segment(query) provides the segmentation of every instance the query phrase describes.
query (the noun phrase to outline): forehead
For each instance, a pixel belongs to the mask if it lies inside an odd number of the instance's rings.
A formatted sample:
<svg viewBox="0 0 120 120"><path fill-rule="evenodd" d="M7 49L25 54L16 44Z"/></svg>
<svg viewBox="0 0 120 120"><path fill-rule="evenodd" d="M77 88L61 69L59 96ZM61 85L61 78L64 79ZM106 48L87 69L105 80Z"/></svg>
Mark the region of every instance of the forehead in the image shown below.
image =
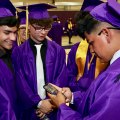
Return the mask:
<svg viewBox="0 0 120 120"><path fill-rule="evenodd" d="M87 41L87 42L94 41L96 39L97 35L97 34L93 32L89 33L91 34L85 33L85 37Z"/></svg>
<svg viewBox="0 0 120 120"><path fill-rule="evenodd" d="M2 30L5 31L13 31L13 32L17 30L17 27L16 26L12 27L6 26L7 25L4 25L0 26L0 28L1 32Z"/></svg>

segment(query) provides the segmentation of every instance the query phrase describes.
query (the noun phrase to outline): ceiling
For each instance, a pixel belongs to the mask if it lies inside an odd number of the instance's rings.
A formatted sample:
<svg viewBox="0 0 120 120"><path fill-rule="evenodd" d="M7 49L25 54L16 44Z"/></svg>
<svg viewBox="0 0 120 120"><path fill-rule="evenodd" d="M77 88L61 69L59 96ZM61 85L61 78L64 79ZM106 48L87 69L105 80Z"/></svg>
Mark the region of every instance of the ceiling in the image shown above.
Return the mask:
<svg viewBox="0 0 120 120"><path fill-rule="evenodd" d="M84 0L11 0L11 1L15 6L19 6L32 4L41 3L48 3L53 4L57 6L57 9L55 10L62 10L60 11L66 10L70 10L68 11L72 10L73 11L80 10L80 8ZM101 0L105 2L107 1L105 0ZM119 1L120 1L120 0L117 0Z"/></svg>

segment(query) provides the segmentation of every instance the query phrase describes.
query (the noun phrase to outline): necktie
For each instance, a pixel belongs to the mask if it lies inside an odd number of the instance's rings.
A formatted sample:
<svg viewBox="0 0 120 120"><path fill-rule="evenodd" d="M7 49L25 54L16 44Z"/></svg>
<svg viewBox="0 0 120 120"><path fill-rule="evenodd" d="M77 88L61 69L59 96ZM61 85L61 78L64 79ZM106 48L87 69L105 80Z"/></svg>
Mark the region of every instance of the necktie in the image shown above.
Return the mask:
<svg viewBox="0 0 120 120"><path fill-rule="evenodd" d="M45 85L44 74L43 68L43 64L41 56L40 51L42 44L38 45L35 45L37 51L36 60L36 65L37 79L37 87L38 93L41 98L41 99L45 99L46 95L45 89L42 87Z"/></svg>

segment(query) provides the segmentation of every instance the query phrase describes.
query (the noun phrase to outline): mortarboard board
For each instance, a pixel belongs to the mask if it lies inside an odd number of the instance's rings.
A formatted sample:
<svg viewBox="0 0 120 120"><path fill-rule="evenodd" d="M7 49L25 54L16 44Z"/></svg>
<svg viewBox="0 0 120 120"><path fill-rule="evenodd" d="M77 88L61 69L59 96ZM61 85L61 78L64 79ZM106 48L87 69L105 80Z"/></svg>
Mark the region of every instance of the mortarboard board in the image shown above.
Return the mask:
<svg viewBox="0 0 120 120"><path fill-rule="evenodd" d="M16 9L15 8L11 2L9 1L11 0L4 0L4 2L1 0L0 1L0 17L4 17L15 16Z"/></svg>
<svg viewBox="0 0 120 120"><path fill-rule="evenodd" d="M52 18L54 19L59 17L57 15L53 15Z"/></svg>
<svg viewBox="0 0 120 120"><path fill-rule="evenodd" d="M90 11L95 7L100 4L103 3L101 0L84 0L82 5L81 10L86 11Z"/></svg>
<svg viewBox="0 0 120 120"><path fill-rule="evenodd" d="M47 9L56 8L56 6L45 3L39 3L41 4L36 4L28 5L29 17L30 18L36 19L40 19L49 18L50 17L48 12ZM24 9L25 11L26 7L26 6L22 6L17 8Z"/></svg>
<svg viewBox="0 0 120 120"><path fill-rule="evenodd" d="M20 25L25 25L26 23L26 11L21 11L23 12L19 12L18 15L20 19Z"/></svg>
<svg viewBox="0 0 120 120"><path fill-rule="evenodd" d="M101 4L94 8L90 13L95 19L103 22L106 22L116 27L120 27L120 4L115 0L108 0L108 2L104 3Z"/></svg>

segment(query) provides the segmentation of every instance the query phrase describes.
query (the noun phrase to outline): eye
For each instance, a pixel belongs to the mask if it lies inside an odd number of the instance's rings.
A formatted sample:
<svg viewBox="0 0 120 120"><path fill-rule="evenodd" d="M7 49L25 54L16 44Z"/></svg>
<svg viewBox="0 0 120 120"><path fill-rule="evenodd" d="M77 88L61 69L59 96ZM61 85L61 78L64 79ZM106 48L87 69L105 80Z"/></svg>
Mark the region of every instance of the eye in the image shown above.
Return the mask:
<svg viewBox="0 0 120 120"><path fill-rule="evenodd" d="M36 30L40 30L45 28L40 27L36 27Z"/></svg>
<svg viewBox="0 0 120 120"><path fill-rule="evenodd" d="M91 41L90 40L89 45L93 45L93 43L95 42Z"/></svg>
<svg viewBox="0 0 120 120"><path fill-rule="evenodd" d="M4 31L6 32L3 32L7 35L11 32Z"/></svg>

